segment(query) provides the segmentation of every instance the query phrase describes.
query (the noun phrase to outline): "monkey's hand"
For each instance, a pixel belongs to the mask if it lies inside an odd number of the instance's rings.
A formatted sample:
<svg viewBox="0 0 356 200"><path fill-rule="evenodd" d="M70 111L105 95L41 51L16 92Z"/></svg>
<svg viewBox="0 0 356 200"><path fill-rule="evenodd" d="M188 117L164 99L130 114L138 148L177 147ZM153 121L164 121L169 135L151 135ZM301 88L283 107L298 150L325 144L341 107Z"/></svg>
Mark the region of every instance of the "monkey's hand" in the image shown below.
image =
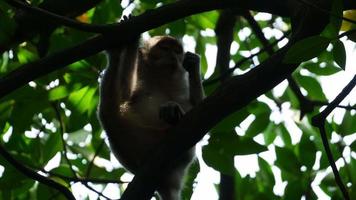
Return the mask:
<svg viewBox="0 0 356 200"><path fill-rule="evenodd" d="M191 52L186 52L184 56L183 65L184 68L189 72L196 71L194 70L199 70L200 60L200 56Z"/></svg>
<svg viewBox="0 0 356 200"><path fill-rule="evenodd" d="M167 123L171 125L175 125L182 117L184 115L184 111L178 103L171 101L161 105L159 109L159 118Z"/></svg>

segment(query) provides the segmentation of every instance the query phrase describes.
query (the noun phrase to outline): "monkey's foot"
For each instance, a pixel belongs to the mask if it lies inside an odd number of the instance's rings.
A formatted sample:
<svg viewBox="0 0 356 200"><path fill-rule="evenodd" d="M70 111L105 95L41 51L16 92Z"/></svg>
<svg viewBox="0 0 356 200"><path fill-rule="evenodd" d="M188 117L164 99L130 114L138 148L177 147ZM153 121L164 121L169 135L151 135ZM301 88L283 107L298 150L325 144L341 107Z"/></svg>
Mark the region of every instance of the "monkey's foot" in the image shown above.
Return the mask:
<svg viewBox="0 0 356 200"><path fill-rule="evenodd" d="M159 111L159 118L169 124L172 125L176 124L182 117L184 115L184 111L178 103L174 102L170 101L172 102L168 102L160 106Z"/></svg>

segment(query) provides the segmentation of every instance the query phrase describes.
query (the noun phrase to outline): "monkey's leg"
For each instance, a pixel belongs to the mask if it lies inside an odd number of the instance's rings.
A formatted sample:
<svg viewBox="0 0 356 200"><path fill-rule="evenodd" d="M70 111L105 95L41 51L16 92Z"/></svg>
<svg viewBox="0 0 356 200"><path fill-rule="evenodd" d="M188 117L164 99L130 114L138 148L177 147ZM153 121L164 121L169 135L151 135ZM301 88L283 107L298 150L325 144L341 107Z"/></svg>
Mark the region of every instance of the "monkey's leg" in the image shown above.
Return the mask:
<svg viewBox="0 0 356 200"><path fill-rule="evenodd" d="M184 114L184 110L182 108L178 103L171 101L161 105L159 109L159 118L169 124L174 125L179 121Z"/></svg>
<svg viewBox="0 0 356 200"><path fill-rule="evenodd" d="M188 72L189 74L189 80L190 96L190 100L193 106L194 105L195 105L202 101L204 97L204 93L201 79L200 74L200 59L199 55L190 52L186 52L184 57L183 66Z"/></svg>

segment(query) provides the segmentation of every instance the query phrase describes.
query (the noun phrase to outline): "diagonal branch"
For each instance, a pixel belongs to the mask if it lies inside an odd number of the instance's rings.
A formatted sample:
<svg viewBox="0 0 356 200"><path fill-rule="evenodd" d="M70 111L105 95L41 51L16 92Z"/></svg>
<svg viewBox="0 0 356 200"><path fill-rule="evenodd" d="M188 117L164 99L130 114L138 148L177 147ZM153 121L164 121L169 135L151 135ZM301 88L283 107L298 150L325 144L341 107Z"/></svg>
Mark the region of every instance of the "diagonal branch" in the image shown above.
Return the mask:
<svg viewBox="0 0 356 200"><path fill-rule="evenodd" d="M154 10L148 11L139 16L130 18L130 19L113 27L112 33L105 35L99 35L76 46L62 51L46 57L40 60L26 64L11 72L0 80L0 98L6 95L25 84L33 80L49 73L62 68L69 64L97 53L114 46L118 47L123 43L127 42L131 38L145 31L158 27L162 25L197 13L228 7L242 7L247 9L251 9L259 11L272 12L277 12L281 7L285 15L288 9L284 0L274 0L269 2L269 6L265 7L260 6L264 4L258 0L247 1L239 0L215 0L197 1L183 0L163 6Z"/></svg>
<svg viewBox="0 0 356 200"><path fill-rule="evenodd" d="M334 100L320 113L312 118L312 124L319 129L323 144L324 147L328 158L329 163L331 167L335 177L335 180L341 191L343 195L346 200L350 200L350 198L347 190L344 184L343 183L336 166L335 163L332 153L329 146L328 139L326 134L325 125L325 121L327 117L340 103L352 90L355 87L356 83L356 74L353 79L350 82Z"/></svg>

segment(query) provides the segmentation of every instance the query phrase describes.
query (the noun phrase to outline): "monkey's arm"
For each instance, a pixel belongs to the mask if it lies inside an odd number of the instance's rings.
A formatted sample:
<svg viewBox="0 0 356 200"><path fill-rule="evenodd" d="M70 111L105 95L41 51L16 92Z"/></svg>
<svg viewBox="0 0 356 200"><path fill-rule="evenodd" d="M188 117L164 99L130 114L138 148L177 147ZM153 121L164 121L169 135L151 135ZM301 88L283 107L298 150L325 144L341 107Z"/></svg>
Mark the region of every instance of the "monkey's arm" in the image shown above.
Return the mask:
<svg viewBox="0 0 356 200"><path fill-rule="evenodd" d="M119 107L121 103L130 98L133 80L133 78L135 71L135 64L137 57L139 38L137 37L134 41L121 47L108 50L109 57L109 61L107 69L106 69L101 82L100 107L99 115L102 120L117 120L116 117L118 117L119 111Z"/></svg>
<svg viewBox="0 0 356 200"><path fill-rule="evenodd" d="M193 106L197 104L202 101L204 97L204 93L201 79L200 74L200 59L199 55L190 52L186 52L184 57L183 66L188 72L189 74L189 80L190 96L190 100Z"/></svg>

